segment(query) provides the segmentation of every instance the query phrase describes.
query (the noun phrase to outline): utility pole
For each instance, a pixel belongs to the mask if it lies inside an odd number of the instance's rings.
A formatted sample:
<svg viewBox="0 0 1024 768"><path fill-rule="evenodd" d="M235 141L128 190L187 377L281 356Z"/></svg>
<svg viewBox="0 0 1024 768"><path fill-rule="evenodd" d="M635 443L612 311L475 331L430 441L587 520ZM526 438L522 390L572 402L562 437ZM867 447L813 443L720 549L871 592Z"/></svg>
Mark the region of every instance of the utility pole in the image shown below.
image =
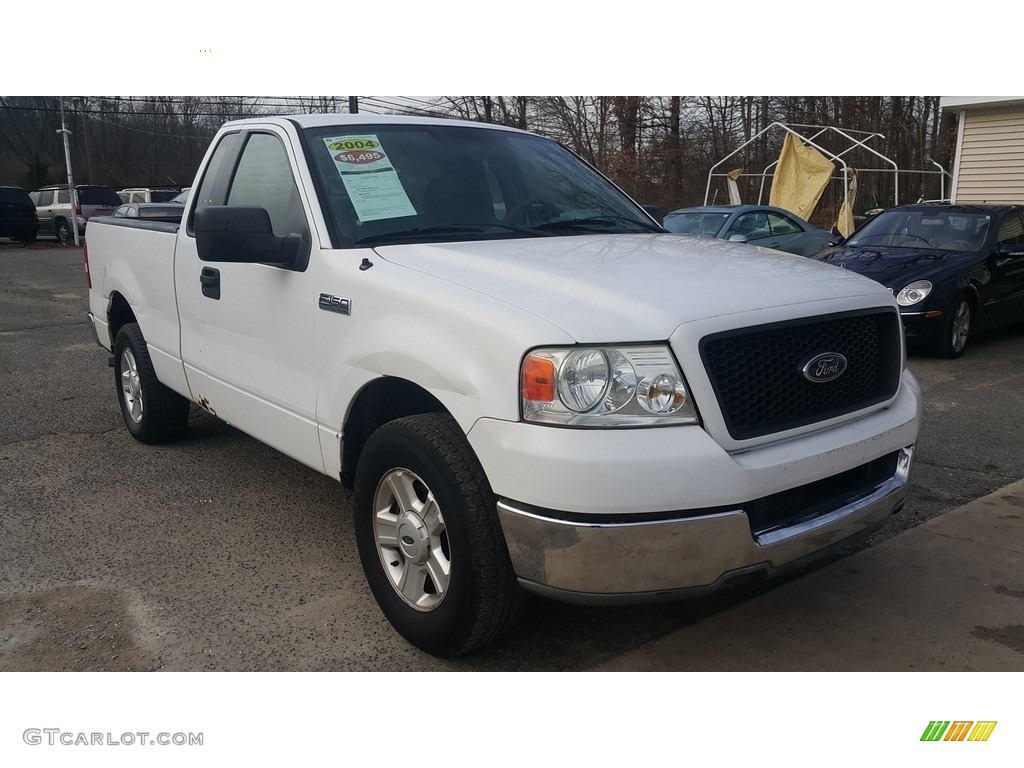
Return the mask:
<svg viewBox="0 0 1024 768"><path fill-rule="evenodd" d="M358 96L348 96L348 110L350 114L357 114L359 110L358 109Z"/></svg>
<svg viewBox="0 0 1024 768"><path fill-rule="evenodd" d="M63 134L63 140L66 163L70 208L71 208L70 221L75 246L80 245L77 227L76 198L72 172L72 168L69 141L70 130L66 127L63 101L63 97L60 97L60 104L61 122L62 128L56 132Z"/></svg>

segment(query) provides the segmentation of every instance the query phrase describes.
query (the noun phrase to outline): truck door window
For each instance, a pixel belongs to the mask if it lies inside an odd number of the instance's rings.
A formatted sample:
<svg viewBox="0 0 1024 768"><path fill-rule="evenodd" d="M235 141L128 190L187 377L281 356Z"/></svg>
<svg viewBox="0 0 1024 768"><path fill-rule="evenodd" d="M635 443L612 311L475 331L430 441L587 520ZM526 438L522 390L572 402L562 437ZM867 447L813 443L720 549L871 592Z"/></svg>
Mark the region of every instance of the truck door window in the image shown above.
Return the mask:
<svg viewBox="0 0 1024 768"><path fill-rule="evenodd" d="M249 205L262 207L268 211L275 236L299 234L308 239L308 229L303 209L286 152L280 140L274 134L254 133L249 136L236 169L227 198L227 205Z"/></svg>
<svg viewBox="0 0 1024 768"><path fill-rule="evenodd" d="M194 196L196 209L208 205L224 205L226 196L230 170L237 155L241 134L236 132L223 136L214 152L199 184L198 193ZM190 212L187 229L188 233L192 234L192 221Z"/></svg>

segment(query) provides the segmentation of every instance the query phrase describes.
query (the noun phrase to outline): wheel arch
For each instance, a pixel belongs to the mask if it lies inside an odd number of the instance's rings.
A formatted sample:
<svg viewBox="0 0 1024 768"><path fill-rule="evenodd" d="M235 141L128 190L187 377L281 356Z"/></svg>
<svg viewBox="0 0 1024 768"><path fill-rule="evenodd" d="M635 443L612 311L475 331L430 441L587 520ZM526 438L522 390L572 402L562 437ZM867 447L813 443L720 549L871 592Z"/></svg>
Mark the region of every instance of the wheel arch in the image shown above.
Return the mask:
<svg viewBox="0 0 1024 768"><path fill-rule="evenodd" d="M113 291L108 302L107 316L110 332L111 341L116 340L118 333L123 326L130 323L138 323L138 320L133 309L123 294L118 291Z"/></svg>
<svg viewBox="0 0 1024 768"><path fill-rule="evenodd" d="M967 295L967 296L976 315L980 305L980 288L978 282L970 277L965 276L956 281L956 288L957 292L961 292Z"/></svg>
<svg viewBox="0 0 1024 768"><path fill-rule="evenodd" d="M376 429L397 418L427 413L451 413L438 399L423 387L407 379L390 376L382 376L374 379L363 386L353 399L346 416L340 438L341 481L347 487L352 487L359 458L367 441Z"/></svg>
<svg viewBox="0 0 1024 768"><path fill-rule="evenodd" d="M980 288L975 281L968 281L962 290L966 294L976 321L979 316L981 308Z"/></svg>

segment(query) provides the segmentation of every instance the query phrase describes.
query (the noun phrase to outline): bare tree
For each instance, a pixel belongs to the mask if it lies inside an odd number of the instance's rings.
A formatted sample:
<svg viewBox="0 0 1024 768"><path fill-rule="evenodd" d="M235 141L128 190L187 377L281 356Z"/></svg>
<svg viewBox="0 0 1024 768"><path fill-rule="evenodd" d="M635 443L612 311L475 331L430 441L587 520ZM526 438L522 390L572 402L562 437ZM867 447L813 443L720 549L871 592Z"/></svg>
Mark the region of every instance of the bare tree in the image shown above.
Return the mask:
<svg viewBox="0 0 1024 768"><path fill-rule="evenodd" d="M955 145L956 115L942 112L936 96L811 96L446 96L429 103L409 97L407 112L447 114L467 120L491 122L535 131L564 143L642 202L654 202L667 209L703 202L709 168L758 134L759 138L735 157L729 168L747 168L741 186L745 201L756 199L762 170L778 157L783 134L765 130L773 121L820 126L830 125L877 134L868 144L906 169L936 171L929 158L950 169ZM213 134L227 120L281 112L342 112L346 96L279 97L215 96L119 97L64 97L77 178L84 182L125 185L167 183L189 184ZM56 97L0 97L0 183L22 183L29 187L61 179L64 166L58 104ZM891 173L865 171L859 175L858 210L892 203L896 181ZM940 195L938 174L900 175L900 201ZM843 156L853 168L878 168L878 158L858 149ZM403 99L381 99L377 106L400 114L406 105ZM823 196L822 216L838 206L835 190Z"/></svg>

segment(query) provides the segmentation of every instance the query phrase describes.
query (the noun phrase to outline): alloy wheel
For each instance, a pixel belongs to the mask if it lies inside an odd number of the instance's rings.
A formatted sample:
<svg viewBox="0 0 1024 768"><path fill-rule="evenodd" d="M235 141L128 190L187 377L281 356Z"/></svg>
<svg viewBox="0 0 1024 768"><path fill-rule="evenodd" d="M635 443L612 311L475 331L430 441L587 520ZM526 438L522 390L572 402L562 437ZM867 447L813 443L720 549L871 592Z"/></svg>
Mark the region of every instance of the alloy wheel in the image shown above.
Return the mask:
<svg viewBox="0 0 1024 768"><path fill-rule="evenodd" d="M126 348L121 353L121 386L126 408L132 420L137 424L141 422L143 414L143 402L141 382L134 356L130 349Z"/></svg>
<svg viewBox="0 0 1024 768"><path fill-rule="evenodd" d="M952 325L952 337L951 341L953 350L958 353L962 351L966 345L969 334L971 321L971 313L969 303L965 300L961 300L957 306Z"/></svg>
<svg viewBox="0 0 1024 768"><path fill-rule="evenodd" d="M420 611L432 611L440 605L449 589L451 570L451 557L449 539L441 510L430 489L418 475L406 469L393 469L384 475L377 487L373 504L373 535L380 561L391 585L399 596L411 607Z"/></svg>

